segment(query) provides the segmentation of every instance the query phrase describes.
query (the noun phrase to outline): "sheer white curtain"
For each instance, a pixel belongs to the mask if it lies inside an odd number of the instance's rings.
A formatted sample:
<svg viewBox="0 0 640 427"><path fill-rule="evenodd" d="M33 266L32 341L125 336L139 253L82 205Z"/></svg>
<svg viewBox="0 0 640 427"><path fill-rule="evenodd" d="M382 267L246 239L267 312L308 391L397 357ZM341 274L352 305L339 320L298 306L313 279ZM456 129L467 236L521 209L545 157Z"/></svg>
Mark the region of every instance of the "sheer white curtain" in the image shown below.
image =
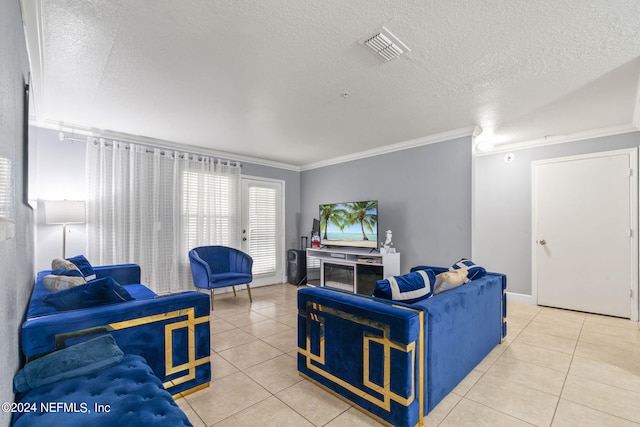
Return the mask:
<svg viewBox="0 0 640 427"><path fill-rule="evenodd" d="M93 264L100 265L123 263L135 263L141 266L142 282L160 294L193 289L187 251L201 245L222 244L235 247L240 246L239 216L240 166L203 156L123 142L102 140L90 137L87 142L87 161L88 257Z"/></svg>

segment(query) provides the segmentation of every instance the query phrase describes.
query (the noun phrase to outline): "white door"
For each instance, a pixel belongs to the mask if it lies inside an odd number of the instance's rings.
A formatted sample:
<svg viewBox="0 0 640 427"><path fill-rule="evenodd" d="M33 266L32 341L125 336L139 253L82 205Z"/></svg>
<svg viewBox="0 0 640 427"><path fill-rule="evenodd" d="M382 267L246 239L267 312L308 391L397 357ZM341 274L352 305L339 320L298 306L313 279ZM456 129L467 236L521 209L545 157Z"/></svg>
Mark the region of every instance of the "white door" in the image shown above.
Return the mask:
<svg viewBox="0 0 640 427"><path fill-rule="evenodd" d="M242 178L242 249L253 258L253 286L265 285L283 282L284 270L284 215L283 182L252 178Z"/></svg>
<svg viewBox="0 0 640 427"><path fill-rule="evenodd" d="M637 205L635 178L636 150L626 150L599 154L535 162L533 169L534 198L533 233L534 285L537 285L537 303L542 305L637 319L637 245L636 241Z"/></svg>

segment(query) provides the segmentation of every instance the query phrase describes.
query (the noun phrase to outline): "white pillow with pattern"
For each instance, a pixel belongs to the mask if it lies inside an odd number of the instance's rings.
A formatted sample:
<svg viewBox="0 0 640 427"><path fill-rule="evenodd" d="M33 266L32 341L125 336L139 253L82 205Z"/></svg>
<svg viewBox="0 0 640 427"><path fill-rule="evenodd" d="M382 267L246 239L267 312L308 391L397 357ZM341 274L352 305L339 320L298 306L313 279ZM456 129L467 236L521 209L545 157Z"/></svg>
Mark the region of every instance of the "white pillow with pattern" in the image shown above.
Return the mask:
<svg viewBox="0 0 640 427"><path fill-rule="evenodd" d="M44 287L51 292L55 292L75 287L86 283L84 277L80 276L51 275L53 274L42 277Z"/></svg>

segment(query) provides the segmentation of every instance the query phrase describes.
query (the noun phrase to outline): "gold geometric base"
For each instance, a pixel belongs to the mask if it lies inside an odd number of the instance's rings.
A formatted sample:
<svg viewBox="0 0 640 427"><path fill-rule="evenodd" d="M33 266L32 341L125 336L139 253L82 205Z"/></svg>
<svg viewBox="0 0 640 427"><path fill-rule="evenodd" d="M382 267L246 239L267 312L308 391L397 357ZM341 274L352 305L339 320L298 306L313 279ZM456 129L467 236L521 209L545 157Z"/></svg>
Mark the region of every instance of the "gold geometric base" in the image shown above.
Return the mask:
<svg viewBox="0 0 640 427"><path fill-rule="evenodd" d="M210 382L206 382L208 383L202 384L197 386L179 393L173 395L174 400L176 400L180 398L196 392L207 388L210 386Z"/></svg>

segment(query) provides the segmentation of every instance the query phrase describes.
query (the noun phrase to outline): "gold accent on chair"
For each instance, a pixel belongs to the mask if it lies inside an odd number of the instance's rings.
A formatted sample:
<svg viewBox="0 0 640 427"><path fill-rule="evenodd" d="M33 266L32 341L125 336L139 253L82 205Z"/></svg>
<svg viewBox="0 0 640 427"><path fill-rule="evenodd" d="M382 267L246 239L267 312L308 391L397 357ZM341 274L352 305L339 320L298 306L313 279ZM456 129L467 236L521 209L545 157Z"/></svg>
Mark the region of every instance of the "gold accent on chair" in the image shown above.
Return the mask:
<svg viewBox="0 0 640 427"><path fill-rule="evenodd" d="M318 323L320 328L324 328L324 317L321 313L326 313L350 321L376 329L381 332L382 337L376 337L369 333L365 333L363 337L363 384L383 396L382 400L370 394L323 370L311 361L321 365L325 365L325 348L324 333L320 334L318 354L312 353L309 329L309 323L307 327L305 348L298 348L299 354L305 356L307 368L375 405L387 411L391 410L391 400L408 407L416 398L415 386L418 385L417 398L419 402L420 421L423 417L424 387L423 375L424 357L424 315L422 311L401 307L418 313L420 327L418 344L414 341L406 345L394 342L390 338L390 325L344 312L315 303L307 303L306 314L308 321ZM390 390L391 377L390 352L392 348L410 354L412 368L413 387L408 397L400 396ZM376 342L383 346L385 356L383 369L384 387L370 381L369 351L371 342ZM416 361L420 367L418 378L415 378L415 369ZM416 354L416 343L418 349Z"/></svg>
<svg viewBox="0 0 640 427"><path fill-rule="evenodd" d="M196 360L195 353L195 326L209 321L209 314L195 318L195 309L191 307L170 312L147 316L90 328L55 335L56 345L62 345L64 341L70 338L98 333L120 330L186 316L186 320L178 321L164 325L165 335L165 376L188 370L185 375L168 381L162 384L166 388L181 384L196 378L195 368L210 361L209 355ZM178 366L173 366L173 331L184 328L188 330L188 361ZM189 389L179 394L189 394ZM195 388L204 386L200 385Z"/></svg>

